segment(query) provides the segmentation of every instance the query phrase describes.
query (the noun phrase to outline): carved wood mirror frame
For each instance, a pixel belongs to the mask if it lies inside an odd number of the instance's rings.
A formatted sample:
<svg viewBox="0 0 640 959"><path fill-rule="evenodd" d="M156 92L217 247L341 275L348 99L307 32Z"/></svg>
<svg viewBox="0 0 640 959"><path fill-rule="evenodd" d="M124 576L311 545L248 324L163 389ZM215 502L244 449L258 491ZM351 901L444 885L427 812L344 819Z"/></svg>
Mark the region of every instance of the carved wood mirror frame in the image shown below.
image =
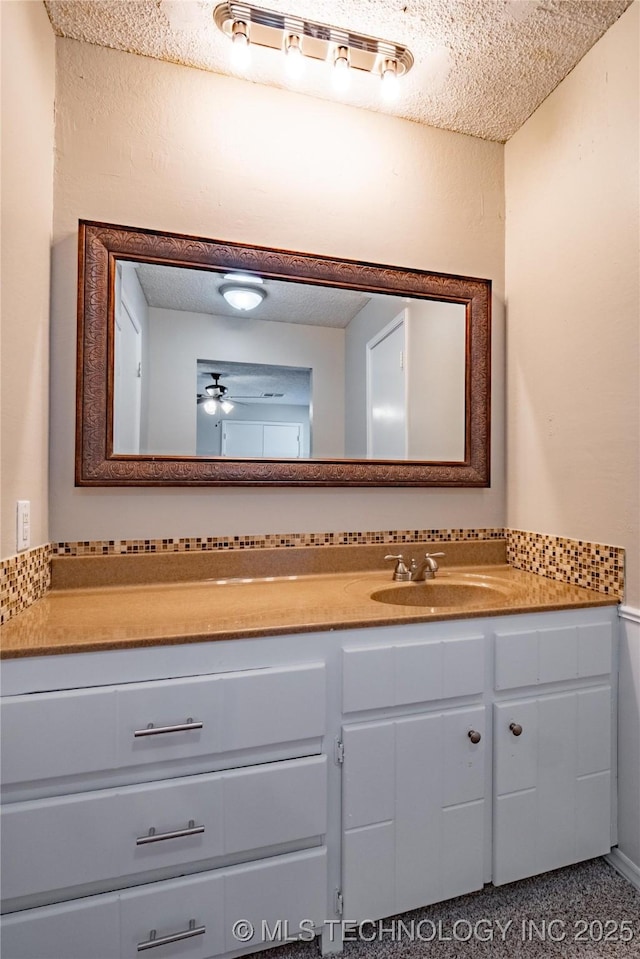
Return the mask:
<svg viewBox="0 0 640 959"><path fill-rule="evenodd" d="M79 224L78 319L76 425L76 486L327 486L488 487L490 482L490 380L491 280L411 270L189 236L81 220ZM465 460L457 462L339 459L278 460L143 454L113 454L114 291L117 259L229 272L240 271L258 272L266 278L302 280L309 284L462 303L466 309L466 385Z"/></svg>

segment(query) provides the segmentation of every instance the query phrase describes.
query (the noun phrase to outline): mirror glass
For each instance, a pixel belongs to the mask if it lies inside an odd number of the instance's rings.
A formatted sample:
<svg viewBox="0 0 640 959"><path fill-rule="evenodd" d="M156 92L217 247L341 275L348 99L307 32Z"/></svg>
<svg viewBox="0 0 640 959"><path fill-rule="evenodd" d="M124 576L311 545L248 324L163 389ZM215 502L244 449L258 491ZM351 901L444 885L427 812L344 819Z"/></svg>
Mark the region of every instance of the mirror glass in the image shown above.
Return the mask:
<svg viewBox="0 0 640 959"><path fill-rule="evenodd" d="M480 487L490 485L490 434L491 280L389 266L91 221L79 221L76 455L76 486L437 486Z"/></svg>
<svg viewBox="0 0 640 959"><path fill-rule="evenodd" d="M464 304L276 280L253 273L226 273L116 260L113 453L200 456L333 459L350 458L463 462L465 455L465 402L466 312Z"/></svg>

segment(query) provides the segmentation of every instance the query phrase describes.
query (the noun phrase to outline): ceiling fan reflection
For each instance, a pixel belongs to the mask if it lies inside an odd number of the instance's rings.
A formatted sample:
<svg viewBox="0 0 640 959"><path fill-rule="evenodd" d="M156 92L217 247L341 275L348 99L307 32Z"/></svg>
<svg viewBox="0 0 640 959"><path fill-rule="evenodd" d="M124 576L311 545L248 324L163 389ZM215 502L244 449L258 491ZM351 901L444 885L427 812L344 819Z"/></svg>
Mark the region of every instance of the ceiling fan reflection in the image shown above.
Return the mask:
<svg viewBox="0 0 640 959"><path fill-rule="evenodd" d="M219 382L220 378L225 374L212 372L208 374L213 378L213 383L205 386L203 394L199 394L197 398L197 404L203 404L203 411L210 415L214 415L219 412L226 414L230 413L234 408L231 398L228 394L228 388Z"/></svg>

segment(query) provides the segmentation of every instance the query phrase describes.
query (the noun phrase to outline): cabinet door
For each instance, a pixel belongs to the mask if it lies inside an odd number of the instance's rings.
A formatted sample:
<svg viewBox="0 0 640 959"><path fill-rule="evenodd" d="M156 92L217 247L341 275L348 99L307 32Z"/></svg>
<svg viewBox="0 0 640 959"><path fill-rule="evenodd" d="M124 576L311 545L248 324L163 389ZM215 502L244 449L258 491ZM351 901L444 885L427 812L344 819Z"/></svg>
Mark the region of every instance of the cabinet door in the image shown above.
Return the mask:
<svg viewBox="0 0 640 959"><path fill-rule="evenodd" d="M493 883L498 885L558 868L609 852L611 847L611 689L608 685L574 692L506 702L494 706L495 778Z"/></svg>
<svg viewBox="0 0 640 959"><path fill-rule="evenodd" d="M347 726L344 730L343 816L343 889L346 919L353 920L373 919L416 908L483 887L484 805L484 707L470 707L401 719ZM481 740L472 744L469 731L480 732Z"/></svg>

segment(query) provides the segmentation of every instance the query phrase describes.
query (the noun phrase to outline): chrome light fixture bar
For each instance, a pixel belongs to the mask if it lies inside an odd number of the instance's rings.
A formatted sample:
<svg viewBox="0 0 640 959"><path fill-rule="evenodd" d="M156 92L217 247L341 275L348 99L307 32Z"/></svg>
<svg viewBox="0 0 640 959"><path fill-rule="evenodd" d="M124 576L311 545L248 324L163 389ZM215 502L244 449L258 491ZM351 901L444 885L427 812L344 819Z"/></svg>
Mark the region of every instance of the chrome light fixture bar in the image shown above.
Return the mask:
<svg viewBox="0 0 640 959"><path fill-rule="evenodd" d="M410 70L414 62L412 54L405 46L298 17L267 10L244 3L229 0L216 6L213 13L215 25L236 45L247 48L253 45L277 50L297 60L309 58L326 62L342 72L353 69L370 73L387 80L400 78Z"/></svg>

